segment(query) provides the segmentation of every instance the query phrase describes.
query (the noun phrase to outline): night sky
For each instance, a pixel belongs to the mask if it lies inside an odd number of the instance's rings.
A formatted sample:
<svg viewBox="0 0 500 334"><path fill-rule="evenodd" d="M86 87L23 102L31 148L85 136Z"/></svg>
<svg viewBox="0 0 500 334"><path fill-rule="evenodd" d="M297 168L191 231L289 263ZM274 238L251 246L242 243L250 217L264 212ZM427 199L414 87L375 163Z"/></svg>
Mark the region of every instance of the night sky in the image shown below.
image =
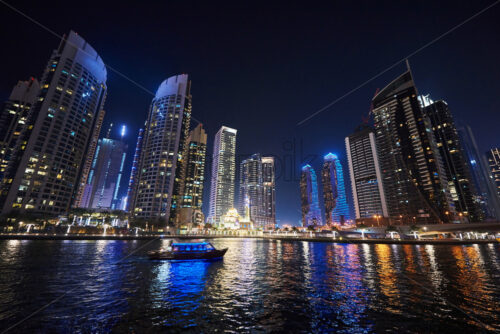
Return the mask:
<svg viewBox="0 0 500 334"><path fill-rule="evenodd" d="M221 125L237 128L237 163L254 152L277 156L277 217L280 223L298 223L300 216L299 174L301 165L308 161L319 173L322 157L330 151L340 155L347 175L344 140L360 123L369 110L371 98L377 88L381 88L405 70L405 65L401 64L302 125L296 125L308 116L495 1L423 1L384 3L377 1L354 3L330 1L326 6L308 2L275 4L198 2L174 1L138 1L107 4L103 1L49 2L7 0L10 4L60 35L73 29L95 48L106 64L116 69L153 92L166 77L187 72L192 79L193 117L203 123L209 137L207 157L211 157L214 135ZM455 117L471 125L483 151L499 144L500 78L500 3L411 58L410 62L419 92L448 102ZM40 77L52 51L60 43L56 37L0 3L0 31L2 66L0 74L0 99L5 100L18 80ZM138 129L144 123L152 96L108 69L108 95L105 107L107 112L103 133L110 122L128 125L129 156L132 156ZM208 209L209 181L205 182L204 212ZM128 182L130 160L125 175ZM211 166L207 165L207 181Z"/></svg>

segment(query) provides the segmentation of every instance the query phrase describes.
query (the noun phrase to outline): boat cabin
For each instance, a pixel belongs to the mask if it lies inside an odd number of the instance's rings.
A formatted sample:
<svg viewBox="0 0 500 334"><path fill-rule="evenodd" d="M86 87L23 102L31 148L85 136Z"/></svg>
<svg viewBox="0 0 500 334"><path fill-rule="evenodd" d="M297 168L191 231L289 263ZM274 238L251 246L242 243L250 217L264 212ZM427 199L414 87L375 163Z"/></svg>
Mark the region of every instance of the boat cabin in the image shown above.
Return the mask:
<svg viewBox="0 0 500 334"><path fill-rule="evenodd" d="M214 248L210 243L206 242L201 242L197 243L174 243L172 244L172 248L173 252L205 252L214 250Z"/></svg>

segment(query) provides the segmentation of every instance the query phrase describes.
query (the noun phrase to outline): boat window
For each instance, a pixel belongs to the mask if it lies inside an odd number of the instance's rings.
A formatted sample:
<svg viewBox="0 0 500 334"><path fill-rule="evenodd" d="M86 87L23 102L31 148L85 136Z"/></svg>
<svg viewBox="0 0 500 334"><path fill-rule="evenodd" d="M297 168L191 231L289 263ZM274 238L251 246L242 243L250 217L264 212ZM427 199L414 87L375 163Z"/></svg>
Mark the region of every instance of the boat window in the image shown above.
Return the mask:
<svg viewBox="0 0 500 334"><path fill-rule="evenodd" d="M174 247L173 250L175 251L179 251L179 247Z"/></svg>
<svg viewBox="0 0 500 334"><path fill-rule="evenodd" d="M186 251L190 251L191 249L190 245L189 247L188 245L186 248Z"/></svg>

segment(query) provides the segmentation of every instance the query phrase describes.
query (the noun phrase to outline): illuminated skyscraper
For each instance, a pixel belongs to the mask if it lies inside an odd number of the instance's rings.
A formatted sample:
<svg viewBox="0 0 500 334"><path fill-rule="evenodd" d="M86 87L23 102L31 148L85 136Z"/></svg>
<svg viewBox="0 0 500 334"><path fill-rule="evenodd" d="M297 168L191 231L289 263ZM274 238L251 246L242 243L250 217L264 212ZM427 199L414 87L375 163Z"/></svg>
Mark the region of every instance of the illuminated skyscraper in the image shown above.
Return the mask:
<svg viewBox="0 0 500 334"><path fill-rule="evenodd" d="M424 109L424 113L429 117L437 147L443 163L444 169L448 182L448 186L456 211L471 222L476 222L483 219L483 215L475 198L476 191L473 184L470 171L463 151L455 124L447 103L441 100L434 102L427 96L420 96L420 100Z"/></svg>
<svg viewBox="0 0 500 334"><path fill-rule="evenodd" d="M134 194L135 194L137 180L137 176L139 165L142 146L142 140L144 131L141 127L139 130L135 149L133 159L130 175L127 191L124 208L125 211L129 211L132 206L133 208L133 199L135 198Z"/></svg>
<svg viewBox="0 0 500 334"><path fill-rule="evenodd" d="M54 50L42 77L40 92L27 120L27 128L32 128L28 138L19 142L15 149L23 150L20 160L9 163L3 182L0 198L3 214L16 210L38 214L49 214L56 215L67 212L75 197L85 160L89 153L90 143L101 115L106 93L106 67L96 51L81 37L71 31L68 36L63 38L58 49Z"/></svg>
<svg viewBox="0 0 500 334"><path fill-rule="evenodd" d="M207 140L207 136L203 128L202 124L199 124L195 129L191 131L187 141L187 145L184 169L185 168L182 193L183 195L182 207L192 208L194 209L201 210L203 201L202 201L204 181L205 163Z"/></svg>
<svg viewBox="0 0 500 334"><path fill-rule="evenodd" d="M276 223L276 207L275 178L275 161L274 157L262 157L262 167L263 197L262 206L263 210L262 217L263 223L266 228L270 228L275 227Z"/></svg>
<svg viewBox="0 0 500 334"><path fill-rule="evenodd" d="M4 104L0 112L0 182L7 167L8 162L12 159L17 159L13 155L13 151L18 140L21 136L21 134L29 131L26 127L28 121L29 111L34 104L40 89L40 85L36 79L32 78L28 81L19 81L12 91L8 99Z"/></svg>
<svg viewBox="0 0 500 334"><path fill-rule="evenodd" d="M488 159L488 163L497 189L497 193L498 193L500 197L500 150L497 148L493 148L486 153Z"/></svg>
<svg viewBox="0 0 500 334"><path fill-rule="evenodd" d="M477 190L477 196L475 199L480 206L486 217L500 220L500 201L491 171L488 166L488 162L485 155L479 149L472 131L468 125L460 124L458 130L468 165L471 172L472 180L474 185Z"/></svg>
<svg viewBox="0 0 500 334"><path fill-rule="evenodd" d="M454 208L443 167L433 136L430 122L423 113L417 98L417 92L410 69L385 87L372 100L373 111L376 133L377 151L382 172L388 212L391 217L400 218L403 223L424 222L440 222L447 221L454 216Z"/></svg>
<svg viewBox="0 0 500 334"><path fill-rule="evenodd" d="M326 224L331 225L343 225L350 219L349 208L346 195L343 173L343 169L339 159L335 154L329 153L324 158L324 162L322 172L323 196L324 200L326 220Z"/></svg>
<svg viewBox="0 0 500 334"><path fill-rule="evenodd" d="M217 224L221 222L221 217L227 213L234 205L235 160L236 146L236 138L237 130L224 126L222 126L215 136L213 154L212 167L209 216L207 220L208 222Z"/></svg>
<svg viewBox="0 0 500 334"><path fill-rule="evenodd" d="M259 154L255 154L241 162L240 167L239 207L241 216L244 216L248 206L250 220L254 223L254 226L264 228L275 228L275 180L274 157L263 157Z"/></svg>
<svg viewBox="0 0 500 334"><path fill-rule="evenodd" d="M301 196L302 222L302 226L317 225L322 225L321 211L319 207L318 189L317 180L316 174L313 168L309 165L304 165L302 169L300 184Z"/></svg>
<svg viewBox="0 0 500 334"><path fill-rule="evenodd" d="M137 190L135 194L133 213L136 217L151 219L160 219L171 224L175 223L175 211L181 204L180 191L183 178L182 172L183 156L188 135L191 115L191 99L190 89L191 83L185 74L170 77L161 83L152 102L143 139L139 171L137 175Z"/></svg>
<svg viewBox="0 0 500 334"><path fill-rule="evenodd" d="M370 127L365 126L359 128L352 134L345 138L352 192L356 219L365 218L371 218L375 216L381 216L386 217L388 216L384 190L382 182L382 174L376 147L375 135L373 131Z"/></svg>
<svg viewBox="0 0 500 334"><path fill-rule="evenodd" d="M121 140L106 138L99 139L95 155L92 163L83 198L81 207L96 209L119 209L120 200L118 196L126 155L127 145Z"/></svg>

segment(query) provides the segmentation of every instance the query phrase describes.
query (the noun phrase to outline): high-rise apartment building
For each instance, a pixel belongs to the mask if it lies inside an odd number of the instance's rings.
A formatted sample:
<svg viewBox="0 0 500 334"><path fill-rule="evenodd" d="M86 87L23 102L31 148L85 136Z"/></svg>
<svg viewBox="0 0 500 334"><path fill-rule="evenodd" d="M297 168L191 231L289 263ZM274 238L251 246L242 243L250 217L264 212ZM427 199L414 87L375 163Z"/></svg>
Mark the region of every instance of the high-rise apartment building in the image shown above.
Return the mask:
<svg viewBox="0 0 500 334"><path fill-rule="evenodd" d="M300 179L301 200L302 222L302 226L317 225L322 225L321 211L319 207L318 189L317 180L316 174L313 168L309 164L302 167L301 180Z"/></svg>
<svg viewBox="0 0 500 334"><path fill-rule="evenodd" d="M373 113L376 133L377 151L383 178L383 182L388 212L391 217L398 219L403 223L426 222L436 223L450 220L454 215L454 209L442 164L433 136L430 122L424 114L417 98L417 92L410 69L385 87L372 99Z"/></svg>
<svg viewBox="0 0 500 334"><path fill-rule="evenodd" d="M72 31L63 38L58 48L54 50L41 79L41 89L34 106L31 109L26 125L30 132L28 136L19 141L14 150L22 151L19 160L9 162L3 181L0 199L3 214L16 210L38 214L58 215L67 211L75 198L77 187L82 174L82 168L89 151L90 142L95 132L97 123L100 118L106 94L106 67L97 52L81 37Z"/></svg>
<svg viewBox="0 0 500 334"><path fill-rule="evenodd" d="M17 159L13 155L13 151L17 142L21 136L21 132L30 131L26 128L30 111L36 100L40 89L40 85L36 79L32 78L28 81L19 81L12 91L8 99L4 104L0 112L0 182L5 172L8 164L11 159Z"/></svg>
<svg viewBox="0 0 500 334"><path fill-rule="evenodd" d="M497 189L497 193L498 193L500 197L500 150L497 148L493 148L486 153L488 161L488 164L490 168L493 179Z"/></svg>
<svg viewBox="0 0 500 334"><path fill-rule="evenodd" d="M186 74L181 74L169 78L161 83L151 104L148 118L143 138L141 155L134 198L133 214L137 217L149 219L160 219L171 224L175 224L175 212L181 203L181 186L183 178L183 163L186 141L189 131L191 112L191 98L190 89L191 83Z"/></svg>
<svg viewBox="0 0 500 334"><path fill-rule="evenodd" d="M182 186L182 202L181 207L186 208L191 208L201 210L203 202L203 188L204 184L205 162L207 139L207 135L203 128L202 124L198 124L196 128L191 131L187 140L187 145L184 162L184 178Z"/></svg>
<svg viewBox="0 0 500 334"><path fill-rule="evenodd" d="M234 206L235 170L236 138L237 130L224 126L222 126L215 136L212 164L209 215L207 221L213 224L217 224L221 223L221 217L227 213Z"/></svg>
<svg viewBox="0 0 500 334"><path fill-rule="evenodd" d="M330 225L345 225L350 218L349 209L346 193L342 166L336 154L330 153L324 157L324 162L322 170L322 175L323 195L325 210L326 224Z"/></svg>
<svg viewBox="0 0 500 334"><path fill-rule="evenodd" d="M275 169L273 157L263 157L259 154L255 154L241 162L240 167L239 207L241 216L244 216L248 206L249 216L250 220L253 222L255 227L264 228L274 228L275 224Z"/></svg>
<svg viewBox="0 0 500 334"><path fill-rule="evenodd" d="M261 219L264 227L268 229L276 227L276 190L275 167L275 161L274 157L265 156L261 158L262 164L262 179L263 185L262 214Z"/></svg>
<svg viewBox="0 0 500 334"><path fill-rule="evenodd" d="M472 182L469 167L466 161L456 126L448 106L446 102L441 100L433 102L428 96L421 96L420 100L422 104L425 115L430 119L433 132L437 147L444 167L444 171L448 182L448 187L457 213L466 219L471 222L481 221L483 217L482 213L475 199L476 195L476 191Z"/></svg>
<svg viewBox="0 0 500 334"><path fill-rule="evenodd" d="M479 205L483 212L486 218L491 218L500 220L500 200L488 162L485 155L479 149L472 131L468 125L463 124L459 124L457 129L459 133L464 153L471 173L472 181L477 192L475 200Z"/></svg>
<svg viewBox="0 0 500 334"><path fill-rule="evenodd" d="M81 207L95 209L120 209L120 203L121 199L118 196L126 155L127 145L121 140L106 138L99 139L95 155L91 167L84 193Z"/></svg>
<svg viewBox="0 0 500 334"><path fill-rule="evenodd" d="M382 181L382 175L376 144L375 133L369 126L361 126L353 133L345 138L346 149L348 160L354 206L356 219L367 218L372 218L375 216L388 217L388 213L384 189Z"/></svg>

